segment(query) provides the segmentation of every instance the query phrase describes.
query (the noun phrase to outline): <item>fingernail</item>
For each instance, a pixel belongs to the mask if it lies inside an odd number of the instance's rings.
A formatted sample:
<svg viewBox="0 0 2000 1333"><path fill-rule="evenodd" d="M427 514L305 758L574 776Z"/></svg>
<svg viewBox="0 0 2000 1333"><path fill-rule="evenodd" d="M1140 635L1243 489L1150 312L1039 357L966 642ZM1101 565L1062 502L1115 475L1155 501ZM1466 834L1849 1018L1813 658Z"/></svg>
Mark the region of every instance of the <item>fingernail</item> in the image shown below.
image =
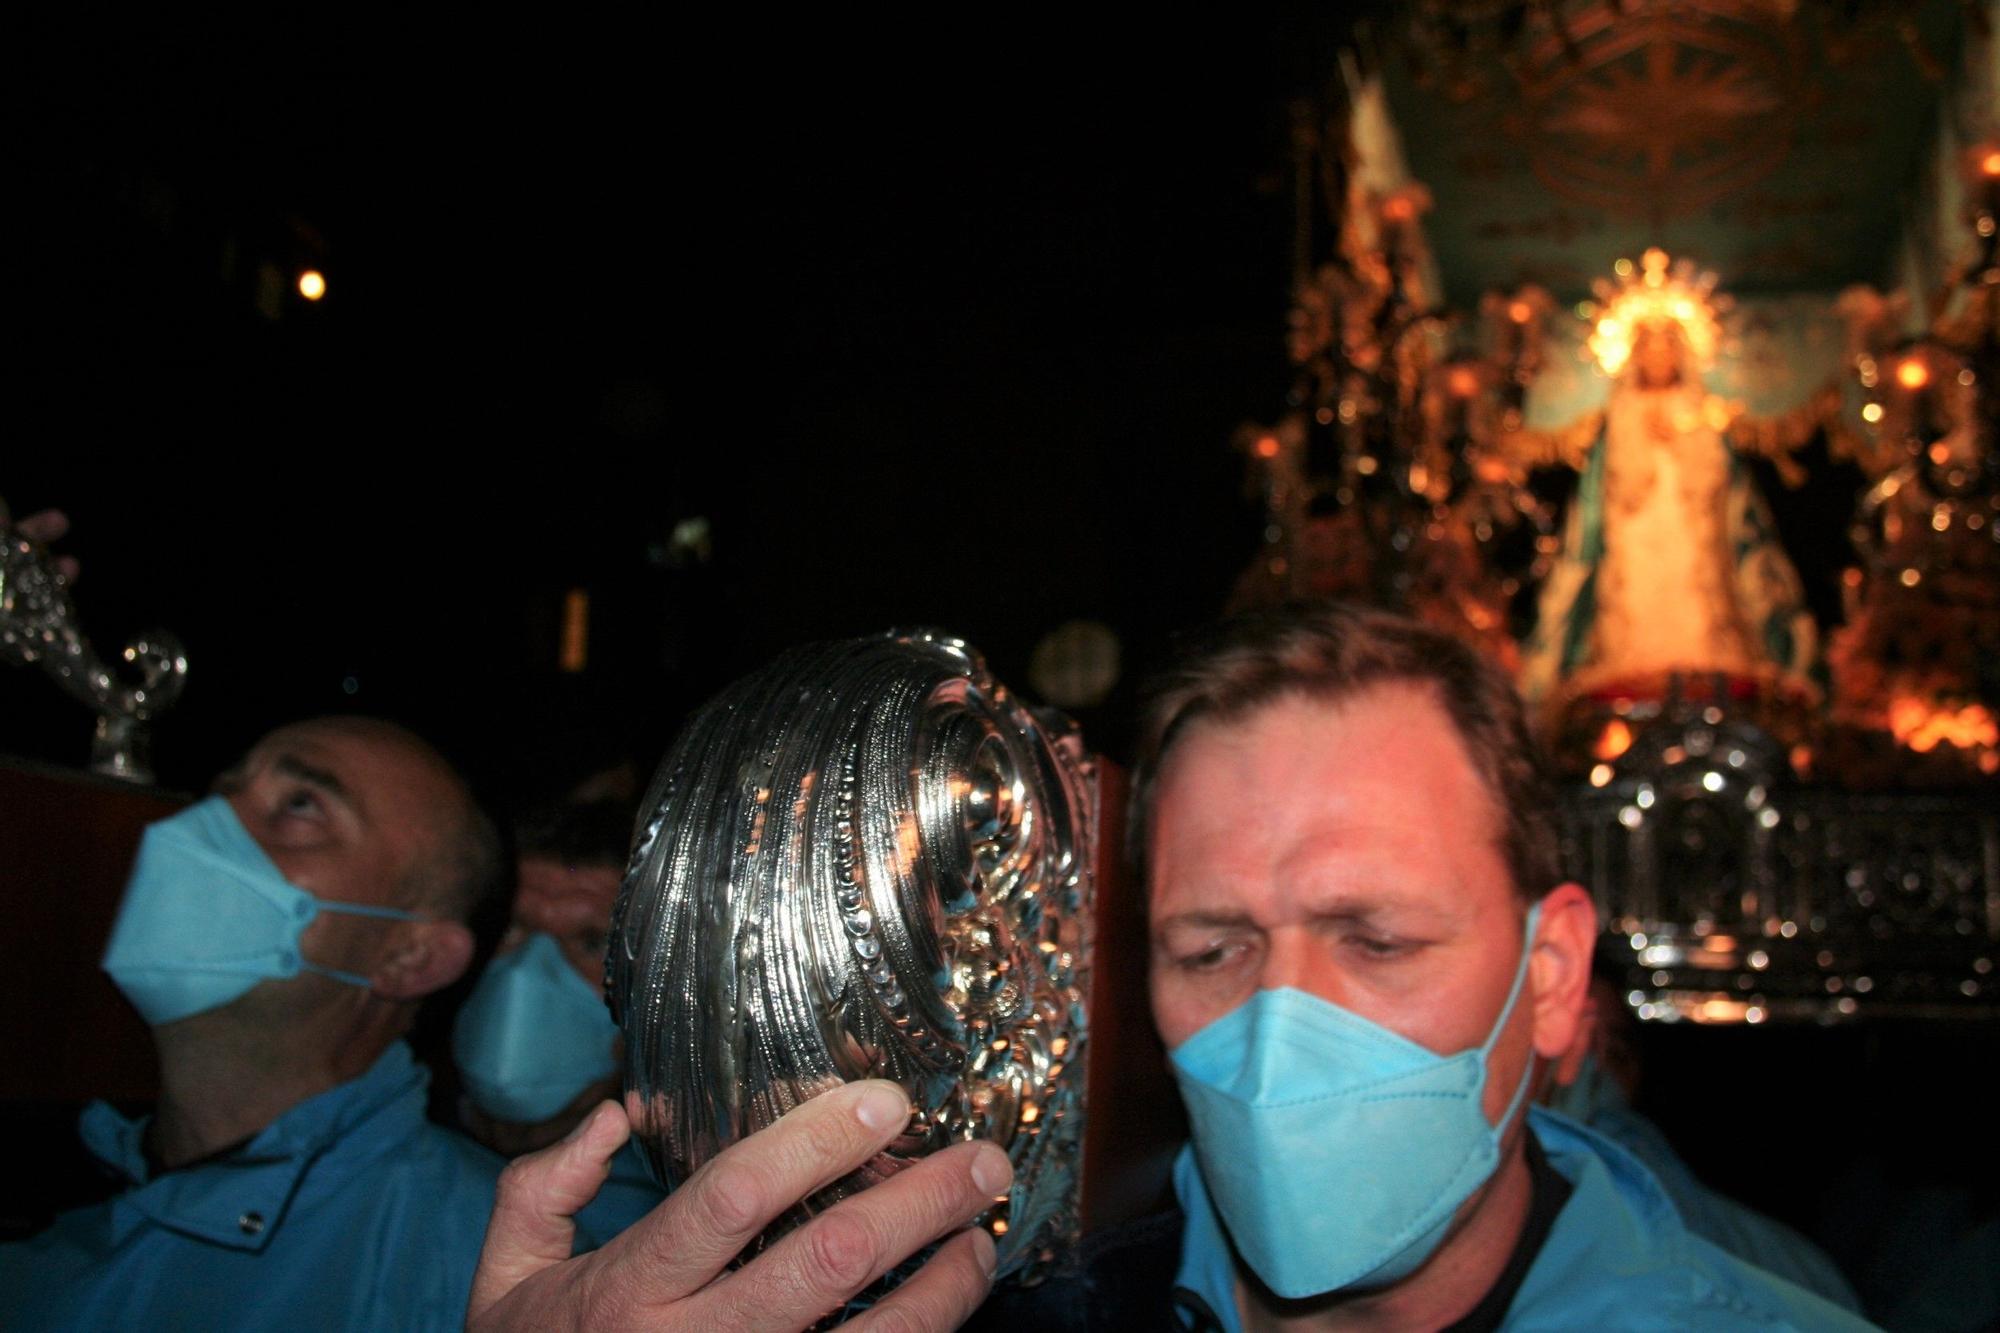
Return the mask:
<svg viewBox="0 0 2000 1333"><path fill-rule="evenodd" d="M971 1229L973 1237L972 1244L976 1260L986 1278L992 1278L997 1267L997 1254L994 1238L982 1227L975 1226Z"/></svg>
<svg viewBox="0 0 2000 1333"><path fill-rule="evenodd" d="M909 1103L901 1090L893 1085L878 1083L865 1091L855 1106L857 1118L871 1130L884 1131L907 1120L909 1113Z"/></svg>
<svg viewBox="0 0 2000 1333"><path fill-rule="evenodd" d="M969 1171L974 1182L986 1195L996 1196L1009 1187L1014 1176L1011 1163L1003 1151L993 1145L985 1144L975 1155Z"/></svg>

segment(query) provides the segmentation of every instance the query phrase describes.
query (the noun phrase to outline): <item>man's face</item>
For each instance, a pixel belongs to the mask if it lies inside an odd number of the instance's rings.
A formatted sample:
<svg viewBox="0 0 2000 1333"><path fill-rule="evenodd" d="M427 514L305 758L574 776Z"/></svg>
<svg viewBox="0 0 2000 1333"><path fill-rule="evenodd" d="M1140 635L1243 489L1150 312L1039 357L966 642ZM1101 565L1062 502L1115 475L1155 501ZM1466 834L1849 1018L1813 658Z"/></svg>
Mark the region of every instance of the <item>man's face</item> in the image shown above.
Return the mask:
<svg viewBox="0 0 2000 1333"><path fill-rule="evenodd" d="M439 811L455 808L463 799L448 775L431 759L387 731L309 723L279 729L254 746L242 762L217 781L216 790L226 797L240 821L288 881L328 901L403 908L409 870L435 847ZM390 935L382 920L324 912L308 926L300 942L304 956L318 964L367 975L373 972Z"/></svg>
<svg viewBox="0 0 2000 1333"><path fill-rule="evenodd" d="M1500 815L1448 718L1426 688L1397 683L1373 687L1339 704L1284 697L1234 722L1197 721L1174 743L1159 774L1149 839L1152 1005L1161 1035L1171 1049L1264 989L1290 986L1330 1001L1444 1056L1481 1045L1500 1013L1521 955L1524 912L1499 845ZM1499 1119L1530 1055L1535 977L1491 1056L1485 1103L1489 1120Z"/></svg>
<svg viewBox="0 0 2000 1333"><path fill-rule="evenodd" d="M511 927L499 950L503 954L522 944L531 933L547 933L558 942L567 961L593 989L602 989L608 925L623 876L621 870L612 866L588 865L568 866L558 858L524 854L519 863L519 884Z"/></svg>

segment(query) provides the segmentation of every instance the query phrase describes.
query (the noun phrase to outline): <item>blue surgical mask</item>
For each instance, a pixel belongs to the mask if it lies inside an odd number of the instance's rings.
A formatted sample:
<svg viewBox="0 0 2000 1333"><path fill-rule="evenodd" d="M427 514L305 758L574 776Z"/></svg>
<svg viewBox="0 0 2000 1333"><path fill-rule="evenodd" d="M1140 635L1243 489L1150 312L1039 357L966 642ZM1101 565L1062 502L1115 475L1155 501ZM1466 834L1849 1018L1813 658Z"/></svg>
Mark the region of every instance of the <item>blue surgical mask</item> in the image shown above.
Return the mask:
<svg viewBox="0 0 2000 1333"><path fill-rule="evenodd" d="M1266 990L1196 1033L1172 1052L1203 1182L1243 1260L1275 1294L1292 1300L1357 1286L1379 1287L1406 1277L1434 1253L1459 1206L1492 1175L1500 1160L1501 1131L1518 1109L1529 1083L1530 1061L1498 1126L1488 1123L1483 1107L1488 1057L1511 1016L1525 979L1538 917L1530 911L1523 954L1506 1001L1484 1044L1446 1057L1316 996L1289 988Z"/></svg>
<svg viewBox="0 0 2000 1333"><path fill-rule="evenodd" d="M147 827L101 965L149 1024L158 1026L226 1005L265 979L290 978L305 970L365 988L368 977L312 963L301 954L300 936L322 910L399 921L418 919L413 913L391 908L324 900L287 881L237 817L226 799L216 795Z"/></svg>
<svg viewBox="0 0 2000 1333"><path fill-rule="evenodd" d="M602 996L568 963L556 938L537 932L518 948L492 961L458 1015L454 1032L454 1055L472 1103L489 1115L510 1122L537 1123L553 1117L591 1085L617 1070L616 1042L619 1031Z"/></svg>

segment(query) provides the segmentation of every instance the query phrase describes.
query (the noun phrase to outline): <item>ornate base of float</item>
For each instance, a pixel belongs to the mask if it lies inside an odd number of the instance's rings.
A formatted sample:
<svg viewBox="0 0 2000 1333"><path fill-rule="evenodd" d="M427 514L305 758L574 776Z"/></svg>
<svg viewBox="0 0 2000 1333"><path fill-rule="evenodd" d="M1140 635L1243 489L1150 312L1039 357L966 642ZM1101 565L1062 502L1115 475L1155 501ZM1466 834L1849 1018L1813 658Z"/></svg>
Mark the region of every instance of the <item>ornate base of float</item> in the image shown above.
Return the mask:
<svg viewBox="0 0 2000 1333"><path fill-rule="evenodd" d="M1771 671L1749 673L1673 671L1581 674L1553 700L1544 715L1551 753L1564 771L1591 772L1594 785L1603 786L1615 768L1625 770L1648 759L1636 744L1657 725L1683 729L1698 722L1712 729L1724 723L1747 724L1784 747L1779 764L1808 772L1820 711L1820 695L1809 683ZM1675 740L1669 736L1653 747L1655 761L1669 762Z"/></svg>
<svg viewBox="0 0 2000 1333"><path fill-rule="evenodd" d="M1712 1023L1836 1022L1861 1017L2000 1017L2000 803L1992 783L1929 791L1854 792L1795 782L1786 744L1714 703L1682 698L1675 712L1640 730L1627 750L1564 799L1568 872L1597 889L1606 934L1600 946L1624 972L1626 998L1642 1020Z"/></svg>

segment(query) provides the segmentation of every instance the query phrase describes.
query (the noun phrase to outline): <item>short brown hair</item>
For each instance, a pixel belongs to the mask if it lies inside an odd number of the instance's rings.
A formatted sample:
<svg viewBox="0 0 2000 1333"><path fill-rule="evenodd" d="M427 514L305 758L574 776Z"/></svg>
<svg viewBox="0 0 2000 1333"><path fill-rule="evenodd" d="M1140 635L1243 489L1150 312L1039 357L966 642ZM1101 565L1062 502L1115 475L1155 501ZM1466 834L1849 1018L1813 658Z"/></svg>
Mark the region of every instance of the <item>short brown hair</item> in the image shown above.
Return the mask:
<svg viewBox="0 0 2000 1333"><path fill-rule="evenodd" d="M1161 763L1186 726L1197 720L1233 721L1281 698L1295 695L1335 704L1380 684L1407 683L1429 688L1452 722L1502 818L1501 844L1518 896L1532 902L1559 882L1560 866L1553 789L1542 758L1529 732L1520 698L1505 675L1462 641L1401 616L1341 603L1312 603L1262 609L1226 620L1189 635L1144 690L1129 832L1134 863L1143 867L1152 801Z"/></svg>

